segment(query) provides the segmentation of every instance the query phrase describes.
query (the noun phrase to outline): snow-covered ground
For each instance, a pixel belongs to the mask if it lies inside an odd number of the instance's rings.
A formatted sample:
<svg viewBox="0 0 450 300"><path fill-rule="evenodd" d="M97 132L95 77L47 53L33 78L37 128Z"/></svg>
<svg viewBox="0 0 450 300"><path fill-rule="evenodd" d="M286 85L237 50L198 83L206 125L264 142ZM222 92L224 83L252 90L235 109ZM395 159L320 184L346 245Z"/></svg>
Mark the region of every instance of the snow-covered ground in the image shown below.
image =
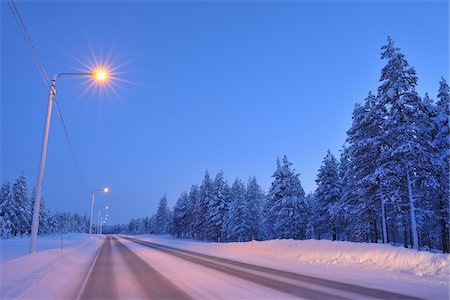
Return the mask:
<svg viewBox="0 0 450 300"><path fill-rule="evenodd" d="M450 255L423 252L384 245L309 240L305 241L286 240L240 243L214 243L175 239L168 236L141 235L137 238L160 244L282 270L405 294L428 299L449 299ZM104 237L75 234L77 235L64 235L64 252L60 248L60 236L40 238L37 253L27 254L29 239L1 240L0 299L18 298L25 299L59 299L76 298L94 258ZM194 298L234 298L238 295L242 298L289 298L287 294L241 279L196 264L126 240L120 240L174 284ZM128 281L120 271L117 275L122 285Z"/></svg>
<svg viewBox="0 0 450 300"><path fill-rule="evenodd" d="M81 285L104 237L95 236L91 237L85 234L68 234L63 236L63 252L61 248L61 236L54 236L39 238L37 246L38 252L28 255L29 243L29 238L5 240L0 241L1 252L0 299L20 298L25 299L62 299L73 298L77 295L78 289Z"/></svg>
<svg viewBox="0 0 450 300"><path fill-rule="evenodd" d="M169 236L139 235L139 239L178 248L273 268L324 278L417 296L429 299L449 299L450 258L449 254L440 254L418 251L385 245L375 244L308 240L304 241L288 240L255 241L244 243L208 243L189 240L175 239ZM133 250L142 253L136 246Z"/></svg>

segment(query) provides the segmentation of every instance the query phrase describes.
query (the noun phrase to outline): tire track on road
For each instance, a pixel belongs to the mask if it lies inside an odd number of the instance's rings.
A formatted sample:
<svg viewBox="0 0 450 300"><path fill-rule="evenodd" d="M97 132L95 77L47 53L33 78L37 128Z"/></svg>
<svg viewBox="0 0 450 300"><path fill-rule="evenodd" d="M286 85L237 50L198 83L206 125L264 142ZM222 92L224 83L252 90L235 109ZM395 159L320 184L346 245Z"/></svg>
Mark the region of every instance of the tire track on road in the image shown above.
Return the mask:
<svg viewBox="0 0 450 300"><path fill-rule="evenodd" d="M131 250L114 237L113 238L117 247L130 270L139 286L144 293L145 299L192 299L188 295L160 273L153 268L146 262Z"/></svg>
<svg viewBox="0 0 450 300"><path fill-rule="evenodd" d="M80 293L80 299L107 299L136 298L141 297L144 299L190 299L192 298L174 284L114 237L107 236L98 257L93 266L92 271L88 277L85 287ZM121 282L126 282L129 286L121 286ZM122 267L115 266L115 263Z"/></svg>
<svg viewBox="0 0 450 300"><path fill-rule="evenodd" d="M108 236L103 244L98 257L94 264L92 271L89 275L86 285L84 289L81 294L80 299L112 299L117 298L117 293L115 281L115 273L111 270L112 256L112 247L111 238Z"/></svg>
<svg viewBox="0 0 450 300"><path fill-rule="evenodd" d="M298 297L312 299L348 299L348 298L312 289L287 282L282 281L252 273L231 267L224 264L196 257L198 253L187 251L190 254L182 253L186 251L164 246L127 237L121 236L124 238L131 241L171 255L194 263L229 275L279 291L285 293Z"/></svg>
<svg viewBox="0 0 450 300"><path fill-rule="evenodd" d="M393 292L367 287L326 279L285 271L255 265L209 255L157 244L125 236L121 237L131 241L163 252L200 265L210 268L268 287L299 297L304 297L312 299L339 299L346 298L332 294L300 286L264 276L266 274L297 281L299 283L307 283L312 284L318 287L324 287L353 294L356 299L358 295L361 296L382 299L421 299L409 295L405 295ZM243 269L251 270L262 274L260 275L242 270Z"/></svg>

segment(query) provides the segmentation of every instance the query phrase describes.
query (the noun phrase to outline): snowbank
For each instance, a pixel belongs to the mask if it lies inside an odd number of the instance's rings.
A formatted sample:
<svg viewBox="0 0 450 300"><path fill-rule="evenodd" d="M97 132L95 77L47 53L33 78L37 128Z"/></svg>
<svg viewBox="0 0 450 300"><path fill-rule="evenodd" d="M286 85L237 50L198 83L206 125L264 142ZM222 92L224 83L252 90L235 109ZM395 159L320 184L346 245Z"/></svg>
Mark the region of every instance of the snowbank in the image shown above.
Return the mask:
<svg viewBox="0 0 450 300"><path fill-rule="evenodd" d="M307 240L303 241L293 240L273 240L269 241L242 243L229 243L222 246L227 252L250 253L278 259L283 259L300 261L310 263L335 264L352 267L372 267L411 273L418 276L422 276L426 275L431 276L446 277L450 276L450 259L449 255L443 254L437 254L386 245L362 243L358 243L322 240Z"/></svg>
<svg viewBox="0 0 450 300"><path fill-rule="evenodd" d="M77 294L77 289L81 284L91 263L101 244L103 237L83 235L64 235L64 247L62 252L60 246L60 236L41 238L38 241L38 249L47 249L31 254L26 254L29 246L29 239L20 239L0 241L3 262L1 263L0 282L0 299L10 299L19 297L23 299L60 299L75 298ZM10 258L4 260L4 257Z"/></svg>
<svg viewBox="0 0 450 300"><path fill-rule="evenodd" d="M313 264L338 265L348 267L377 269L408 273L417 276L428 276L450 278L450 255L426 252L380 244L359 243L322 240L281 240L255 241L240 243L207 243L174 239L168 236L143 235L159 243L205 253L218 254L216 255L235 257L234 255L262 257L270 259Z"/></svg>

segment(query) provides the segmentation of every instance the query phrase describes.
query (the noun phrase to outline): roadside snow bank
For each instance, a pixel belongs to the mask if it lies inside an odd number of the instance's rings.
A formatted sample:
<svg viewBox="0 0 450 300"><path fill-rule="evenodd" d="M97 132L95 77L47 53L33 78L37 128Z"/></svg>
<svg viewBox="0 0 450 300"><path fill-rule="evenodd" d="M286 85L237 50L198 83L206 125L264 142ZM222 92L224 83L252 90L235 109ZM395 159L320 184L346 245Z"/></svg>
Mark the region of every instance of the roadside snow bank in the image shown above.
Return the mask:
<svg viewBox="0 0 450 300"><path fill-rule="evenodd" d="M166 236L143 235L149 237L155 242L167 245L215 255L228 256L245 256L262 257L274 260L291 261L313 264L332 265L348 267L379 269L406 273L417 276L428 276L450 278L450 254L439 254L408 249L382 244L359 243L322 240L276 240L233 243L208 243L176 239Z"/></svg>
<svg viewBox="0 0 450 300"><path fill-rule="evenodd" d="M396 247L389 245L345 242L324 240L270 240L270 241L239 243L231 243L223 244L223 248L227 251L238 253L249 253L281 259L294 260L310 263L335 264L346 266L365 267L373 267L410 273L412 273L417 276L422 276L426 275L431 276L446 277L450 276L450 258L448 254L438 254Z"/></svg>
<svg viewBox="0 0 450 300"><path fill-rule="evenodd" d="M60 241L60 236L49 237L43 240L38 241L42 248L48 249L31 254L24 255L4 262L0 265L1 270L0 275L0 299L10 299L19 297L23 299L62 299L75 298L77 290L81 284L104 237L89 236L85 235L68 236L62 252L60 248L50 249ZM14 253L20 254L28 250L27 238L23 243L18 239L11 243L2 241L1 244L1 251L7 253L12 257ZM17 245L23 245L21 248Z"/></svg>

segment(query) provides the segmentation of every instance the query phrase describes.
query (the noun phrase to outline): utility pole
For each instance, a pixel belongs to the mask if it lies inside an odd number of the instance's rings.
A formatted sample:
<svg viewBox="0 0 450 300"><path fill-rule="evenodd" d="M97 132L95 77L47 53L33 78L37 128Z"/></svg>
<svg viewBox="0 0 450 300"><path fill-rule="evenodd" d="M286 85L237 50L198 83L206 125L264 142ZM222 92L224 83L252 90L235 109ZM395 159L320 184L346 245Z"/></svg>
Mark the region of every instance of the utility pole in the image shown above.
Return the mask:
<svg viewBox="0 0 450 300"><path fill-rule="evenodd" d="M33 207L33 212L31 234L30 253L34 253L36 250L36 246L38 230L39 223L40 205L41 198L42 192L42 187L47 151L49 132L52 110L55 94L56 96L56 83L57 75L52 79L49 93L49 97L47 110L44 128L44 134L43 136L38 176L36 188L36 194Z"/></svg>

